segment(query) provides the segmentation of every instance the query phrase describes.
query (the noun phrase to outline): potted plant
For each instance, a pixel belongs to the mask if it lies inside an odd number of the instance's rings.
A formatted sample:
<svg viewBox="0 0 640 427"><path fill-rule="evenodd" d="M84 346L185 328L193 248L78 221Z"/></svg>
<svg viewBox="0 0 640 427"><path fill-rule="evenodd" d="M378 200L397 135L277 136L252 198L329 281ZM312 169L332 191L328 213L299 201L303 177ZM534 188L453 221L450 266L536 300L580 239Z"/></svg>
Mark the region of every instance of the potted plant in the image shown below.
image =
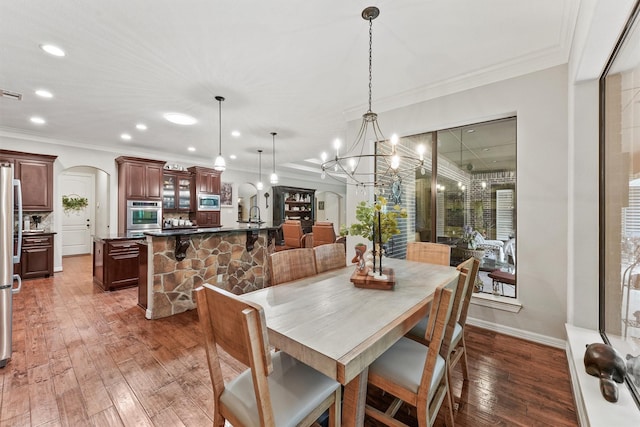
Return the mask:
<svg viewBox="0 0 640 427"><path fill-rule="evenodd" d="M381 259L382 255L382 246L389 241L392 236L401 232L398 226L398 218L406 218L407 214L406 209L402 208L398 205L389 208L386 198L378 196L376 201L372 204L363 201L358 204L356 208L356 219L358 222L352 224L347 228L341 229L341 234L349 234L359 236L376 243L374 249Z"/></svg>

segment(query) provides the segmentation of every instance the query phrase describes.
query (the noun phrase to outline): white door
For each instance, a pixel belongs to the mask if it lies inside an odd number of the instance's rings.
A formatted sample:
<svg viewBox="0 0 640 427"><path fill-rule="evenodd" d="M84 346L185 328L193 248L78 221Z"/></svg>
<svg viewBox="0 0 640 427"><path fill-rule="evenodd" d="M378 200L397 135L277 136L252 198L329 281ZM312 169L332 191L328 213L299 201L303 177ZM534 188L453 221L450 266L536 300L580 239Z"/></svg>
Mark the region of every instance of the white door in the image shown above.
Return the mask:
<svg viewBox="0 0 640 427"><path fill-rule="evenodd" d="M91 253L91 236L93 232L94 213L93 215L95 180L95 176L91 174L72 172L66 172L61 175L61 195L76 198L85 198L89 201L87 207L79 210L63 210L62 219L62 256L70 255L87 254Z"/></svg>

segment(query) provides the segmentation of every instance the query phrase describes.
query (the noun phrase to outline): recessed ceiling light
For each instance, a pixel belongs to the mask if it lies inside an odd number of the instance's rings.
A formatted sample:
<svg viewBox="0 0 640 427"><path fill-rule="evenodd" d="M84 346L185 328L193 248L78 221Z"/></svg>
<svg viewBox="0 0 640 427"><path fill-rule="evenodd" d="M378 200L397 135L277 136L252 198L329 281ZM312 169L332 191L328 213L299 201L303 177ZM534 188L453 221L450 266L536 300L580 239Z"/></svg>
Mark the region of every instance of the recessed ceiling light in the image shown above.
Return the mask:
<svg viewBox="0 0 640 427"><path fill-rule="evenodd" d="M482 150L483 152L487 152L490 151L490 148L483 148Z"/></svg>
<svg viewBox="0 0 640 427"><path fill-rule="evenodd" d="M32 123L41 125L46 123L45 119L44 119L40 117L34 116L35 117L31 117L30 120Z"/></svg>
<svg viewBox="0 0 640 427"><path fill-rule="evenodd" d="M472 133L476 131L473 129L469 129L465 132L470 133Z"/></svg>
<svg viewBox="0 0 640 427"><path fill-rule="evenodd" d="M121 139L128 141L132 139L131 135L126 133L123 133L120 135Z"/></svg>
<svg viewBox="0 0 640 427"><path fill-rule="evenodd" d="M188 146L188 151L193 152L197 151L196 150L196 148L192 146L190 146L189 148Z"/></svg>
<svg viewBox="0 0 640 427"><path fill-rule="evenodd" d="M147 126L146 125L142 123L138 123L137 125L136 123L136 129L140 130L142 131L147 130Z"/></svg>
<svg viewBox="0 0 640 427"><path fill-rule="evenodd" d="M186 125L192 125L198 122L194 117L185 114L179 113L166 113L162 116L170 122L175 124Z"/></svg>
<svg viewBox="0 0 640 427"><path fill-rule="evenodd" d="M240 131L236 130L235 130L231 132L231 136L236 137L236 138L241 136L241 135Z"/></svg>
<svg viewBox="0 0 640 427"><path fill-rule="evenodd" d="M238 157L234 154L232 154L228 157L231 159L235 159Z"/></svg>
<svg viewBox="0 0 640 427"><path fill-rule="evenodd" d="M36 95L37 95L43 98L52 98L53 96L53 94L49 91L44 89L40 89L35 91Z"/></svg>
<svg viewBox="0 0 640 427"><path fill-rule="evenodd" d="M41 44L40 47L42 50L54 56L61 57L63 57L67 54L62 49L54 45L45 44Z"/></svg>

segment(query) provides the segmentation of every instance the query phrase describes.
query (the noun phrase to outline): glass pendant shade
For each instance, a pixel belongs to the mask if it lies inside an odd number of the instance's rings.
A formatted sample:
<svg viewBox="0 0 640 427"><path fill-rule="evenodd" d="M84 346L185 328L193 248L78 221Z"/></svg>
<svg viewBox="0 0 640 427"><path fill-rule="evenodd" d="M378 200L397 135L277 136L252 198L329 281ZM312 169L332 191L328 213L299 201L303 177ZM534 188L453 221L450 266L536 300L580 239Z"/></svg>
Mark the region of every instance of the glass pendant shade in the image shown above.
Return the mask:
<svg viewBox="0 0 640 427"><path fill-rule="evenodd" d="M226 163L224 158L222 155L222 140L221 136L222 132L221 117L221 103L226 99L221 96L216 96L215 98L219 103L219 153L215 160L214 165L214 170L222 172L226 169Z"/></svg>
<svg viewBox="0 0 640 427"><path fill-rule="evenodd" d="M258 181L256 185L257 190L261 190L265 187L264 186L262 182L261 165L261 155L263 150L259 149L258 151L257 149L259 156L259 168Z"/></svg>
<svg viewBox="0 0 640 427"><path fill-rule="evenodd" d="M275 164L275 136L278 134L275 132L271 132L272 138L272 151L273 157L272 172L270 176L270 183L273 184L277 184L278 182L278 177L276 173Z"/></svg>

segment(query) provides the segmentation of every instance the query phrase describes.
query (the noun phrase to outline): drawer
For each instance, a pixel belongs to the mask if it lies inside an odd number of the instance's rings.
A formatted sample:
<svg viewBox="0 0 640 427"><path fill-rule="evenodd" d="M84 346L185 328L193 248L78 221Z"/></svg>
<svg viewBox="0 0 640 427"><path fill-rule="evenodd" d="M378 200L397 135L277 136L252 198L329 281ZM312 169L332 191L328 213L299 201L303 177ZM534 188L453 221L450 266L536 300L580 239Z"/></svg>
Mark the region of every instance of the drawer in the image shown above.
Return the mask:
<svg viewBox="0 0 640 427"><path fill-rule="evenodd" d="M112 255L119 253L138 253L138 241L114 241L107 243L107 253Z"/></svg>
<svg viewBox="0 0 640 427"><path fill-rule="evenodd" d="M22 247L43 246L51 246L53 243L52 236L23 236L22 243Z"/></svg>

